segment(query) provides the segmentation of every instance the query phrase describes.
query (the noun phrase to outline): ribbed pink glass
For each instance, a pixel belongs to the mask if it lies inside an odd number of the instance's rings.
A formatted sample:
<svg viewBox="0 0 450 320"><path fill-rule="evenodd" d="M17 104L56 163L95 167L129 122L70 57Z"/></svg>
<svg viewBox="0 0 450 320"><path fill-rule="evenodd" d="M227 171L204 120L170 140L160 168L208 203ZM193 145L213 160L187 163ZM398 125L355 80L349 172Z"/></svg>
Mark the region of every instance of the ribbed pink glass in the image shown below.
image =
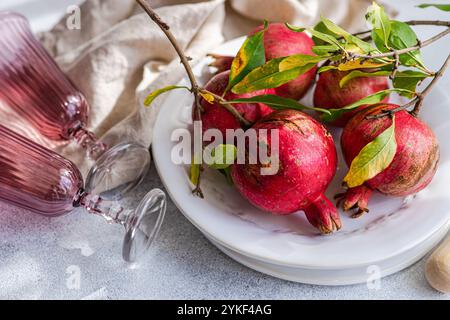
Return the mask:
<svg viewBox="0 0 450 320"><path fill-rule="evenodd" d="M53 140L67 140L74 139L89 151L95 157L105 150L105 146L97 140L93 134L85 129L89 111L89 106L84 96L63 73L49 54L32 33L28 21L23 16L10 12L0 12L0 99L15 110L19 116L27 120L43 135Z"/></svg>
<svg viewBox="0 0 450 320"><path fill-rule="evenodd" d="M74 201L82 189L83 185L81 174L72 162L45 148L40 146L0 125L0 199L43 215L60 215L72 210Z"/></svg>
<svg viewBox="0 0 450 320"><path fill-rule="evenodd" d="M146 251L157 235L163 220L166 208L166 200L165 195L160 189L154 189L145 196L134 210L126 210L114 199L129 191L146 175L148 164L149 153L135 153L143 156L142 160L147 166L136 171L136 177L130 180L135 183L111 190L103 187L105 181L109 181L108 176L113 171L114 165L121 156L127 156L126 152L122 153L120 148L116 148L116 153L110 155L106 153L100 157L88 175L87 183L90 187L83 188L83 180L79 171L72 162L57 154L0 125L0 200L4 201L46 216L56 216L68 213L76 207L84 207L89 213L101 216L109 222L119 223L125 227L126 232L123 244L123 256L126 261L134 261ZM117 190L110 198L106 198L113 190ZM133 146L123 145L123 150Z"/></svg>

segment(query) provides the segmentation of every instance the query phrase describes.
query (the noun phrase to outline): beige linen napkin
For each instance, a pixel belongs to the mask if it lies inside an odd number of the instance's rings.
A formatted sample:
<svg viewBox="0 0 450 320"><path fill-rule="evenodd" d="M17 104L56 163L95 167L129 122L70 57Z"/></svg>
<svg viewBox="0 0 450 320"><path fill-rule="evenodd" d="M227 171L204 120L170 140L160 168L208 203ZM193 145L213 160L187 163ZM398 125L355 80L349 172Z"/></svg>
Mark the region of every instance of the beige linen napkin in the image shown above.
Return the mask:
<svg viewBox="0 0 450 320"><path fill-rule="evenodd" d="M147 146L151 145L153 125L164 97L158 98L150 109L142 105L143 98L153 89L178 82L185 74L175 53L170 44L158 27L143 13L134 0L86 0L81 7L81 30L68 30L65 16L51 31L38 35L42 42L61 67L85 95L91 106L89 128L110 145L123 141L136 140ZM311 26L318 20L321 14L353 31L366 28L363 17L364 13L371 0L214 0L209 1L155 0L150 3L170 26L173 33L190 57L199 58L224 41L247 33L264 19L272 21L286 21L300 25ZM55 149L75 162L84 174L91 165L75 143L56 144L23 127L14 115L4 112L0 114L0 122L5 123L38 141Z"/></svg>

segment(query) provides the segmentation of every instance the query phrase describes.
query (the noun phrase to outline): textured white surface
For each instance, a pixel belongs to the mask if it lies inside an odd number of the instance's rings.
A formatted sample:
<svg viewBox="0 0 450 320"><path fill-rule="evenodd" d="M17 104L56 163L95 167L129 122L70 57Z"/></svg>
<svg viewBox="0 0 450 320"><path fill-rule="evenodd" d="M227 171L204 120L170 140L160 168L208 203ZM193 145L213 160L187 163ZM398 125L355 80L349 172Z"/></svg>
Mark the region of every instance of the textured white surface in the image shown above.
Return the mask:
<svg viewBox="0 0 450 320"><path fill-rule="evenodd" d="M240 265L227 257L211 244L181 215L176 207L170 202L168 208L167 218L151 254L137 266L127 266L120 258L122 231L120 227L106 224L99 218L76 212L70 215L54 219L44 218L4 204L0 204L0 298L92 299L121 298L159 298L176 299L203 298L318 299L375 299L400 299L417 298L448 299L450 296L437 293L427 285L423 272L424 260L401 272L381 280L380 290L369 290L366 285L335 287L321 287L292 283L266 276ZM450 45L447 39L424 51L425 59L430 67L436 69L449 52ZM399 19L427 18L436 19L449 19L447 15L432 9L424 10L402 10ZM152 188L162 186L156 172L153 168L145 182L134 195L136 201ZM436 32L433 28L421 28L420 38L425 38ZM400 9L421 1L395 1L396 6ZM450 87L450 77L447 73L440 85L446 88ZM23 13L32 17L31 7L23 7ZM80 276L79 289L74 277L79 270ZM3 1L0 8L8 8L8 1ZM41 9L45 7L42 0L38 2ZM18 1L9 1L13 5Z"/></svg>
<svg viewBox="0 0 450 320"><path fill-rule="evenodd" d="M128 266L122 262L120 256L122 231L120 227L106 224L100 218L92 217L80 212L54 219L43 218L5 205L0 205L0 298L92 299L117 298L138 299L214 299L218 298L229 299L243 298L256 299L401 299L418 298L449 299L448 295L439 294L429 287L423 274L424 260L403 271L382 279L379 290L369 290L366 285L334 287L323 287L299 284L273 278L251 270L233 261L218 250L192 225L185 219L170 201L165 223L151 253L137 266ZM136 194L136 200L148 190L162 184L153 168L144 184ZM80 270L80 289L73 288L73 277L69 272Z"/></svg>

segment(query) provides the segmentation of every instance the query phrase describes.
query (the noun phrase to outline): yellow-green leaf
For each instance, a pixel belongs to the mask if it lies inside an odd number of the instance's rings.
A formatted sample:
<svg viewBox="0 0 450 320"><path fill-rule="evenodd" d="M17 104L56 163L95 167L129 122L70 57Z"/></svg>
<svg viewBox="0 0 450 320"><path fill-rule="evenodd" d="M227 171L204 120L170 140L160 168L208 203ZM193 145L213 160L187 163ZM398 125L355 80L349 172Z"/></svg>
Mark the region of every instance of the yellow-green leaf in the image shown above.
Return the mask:
<svg viewBox="0 0 450 320"><path fill-rule="evenodd" d="M282 60L279 64L279 71L282 72L291 69L299 67L303 67L310 64L316 64L321 61L329 57L327 56L317 56L302 54L296 54L287 57Z"/></svg>
<svg viewBox="0 0 450 320"><path fill-rule="evenodd" d="M292 56L284 57L270 60L265 64L253 70L232 88L232 92L238 94L252 92L258 90L278 87L294 79L313 68L317 63L319 61L326 59L326 57L303 55L296 55ZM283 62L288 59L287 63Z"/></svg>
<svg viewBox="0 0 450 320"><path fill-rule="evenodd" d="M372 60L366 60L357 59L353 60L350 60L340 64L336 68L341 71L346 71L358 69L378 68L387 65L391 63L389 62L376 62Z"/></svg>
<svg viewBox="0 0 450 320"><path fill-rule="evenodd" d="M392 119L392 125L379 135L372 141L362 148L359 154L352 161L349 171L343 180L347 185L348 187L353 188L361 185L366 181L371 179L380 173L388 167L394 159L397 149L397 145L395 135L395 115Z"/></svg>
<svg viewBox="0 0 450 320"><path fill-rule="evenodd" d="M340 80L339 85L342 89L350 80L361 77L368 77L387 76L391 74L391 72L389 71L381 71L369 72L365 72L358 70L353 70L345 76Z"/></svg>
<svg viewBox="0 0 450 320"><path fill-rule="evenodd" d="M230 89L236 84L240 82L249 72L265 63L264 37L264 33L267 28L267 24L265 21L264 29L248 37L243 44L238 52L236 56L233 60L230 70L229 82L226 91Z"/></svg>
<svg viewBox="0 0 450 320"><path fill-rule="evenodd" d="M155 99L160 95L168 91L175 89L185 89L190 90L188 87L184 86L171 85L154 91L147 96L144 102L145 107L146 106L150 106Z"/></svg>
<svg viewBox="0 0 450 320"><path fill-rule="evenodd" d="M233 164L237 156L237 149L235 145L229 144L220 144L213 149L212 148L211 155L212 159L211 163L208 163L208 166L214 169L225 169Z"/></svg>
<svg viewBox="0 0 450 320"><path fill-rule="evenodd" d="M213 103L215 99L213 95L207 92L199 92L199 93L203 99L207 101L207 102L211 104Z"/></svg>
<svg viewBox="0 0 450 320"><path fill-rule="evenodd" d="M190 166L190 180L193 185L197 185L199 181L201 169L201 155L196 155L198 154L194 155L193 160Z"/></svg>

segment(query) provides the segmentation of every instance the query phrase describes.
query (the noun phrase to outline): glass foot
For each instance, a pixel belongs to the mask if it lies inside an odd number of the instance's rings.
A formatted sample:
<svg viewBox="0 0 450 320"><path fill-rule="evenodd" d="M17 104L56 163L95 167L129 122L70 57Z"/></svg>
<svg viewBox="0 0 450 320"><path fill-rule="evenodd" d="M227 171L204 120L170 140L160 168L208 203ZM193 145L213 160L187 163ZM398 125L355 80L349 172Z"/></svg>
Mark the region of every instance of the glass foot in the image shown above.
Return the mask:
<svg viewBox="0 0 450 320"><path fill-rule="evenodd" d="M149 249L154 240L157 236L165 216L167 202L165 194L161 189L153 189L145 196L134 211L129 215L125 224L126 232L123 244L122 255L124 260L128 262L135 262Z"/></svg>
<svg viewBox="0 0 450 320"><path fill-rule="evenodd" d="M135 209L127 210L123 207L127 201L117 202L124 198L141 183L148 171L150 164L150 154L148 149L137 143L122 143L110 149L100 156L88 174L81 203L89 212L101 216L111 223L121 223L125 228L126 234L123 242L122 255L124 260L128 262L134 262L146 252L156 237L163 221L166 209L166 197L163 191L159 189L153 189L142 199Z"/></svg>

